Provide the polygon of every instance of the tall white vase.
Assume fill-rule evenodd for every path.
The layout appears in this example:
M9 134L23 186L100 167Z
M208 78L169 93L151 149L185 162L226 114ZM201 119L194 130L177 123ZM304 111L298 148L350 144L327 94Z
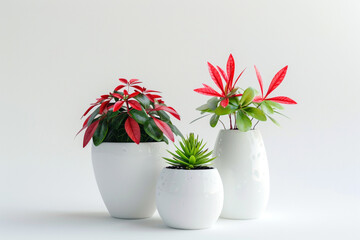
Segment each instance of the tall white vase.
M166 165L162 157L165 153L165 143L161 142L141 143L138 145L134 143L119 143L105 142L96 147L92 144L92 158L95 175L98 187L104 202L111 216L117 218L135 219L152 217L156 209L155 199L156 191L156 185L157 179L162 169Z
M221 217L232 219L252 219L260 217L266 208L269 195L269 173L267 157L261 133L257 130L251 130L247 132L241 132L237 130L220 130L215 145L214 154L217 158L214 161L214 165L218 170L222 179L224 190L224 205L222 210Z

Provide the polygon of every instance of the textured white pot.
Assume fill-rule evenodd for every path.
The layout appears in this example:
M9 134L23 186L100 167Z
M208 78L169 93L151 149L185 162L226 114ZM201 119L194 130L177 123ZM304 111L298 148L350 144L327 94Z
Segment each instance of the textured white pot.
M267 157L261 133L257 130L251 130L247 132L241 132L237 130L221 130L218 135L213 155L217 157L214 161L214 165L218 170L222 178L224 189L224 204L221 217L233 219L251 219L258 218L264 211L267 205L269 194L269 174Z
M188 170L164 168L161 173L157 183L156 198L156 204L160 215L165 224L170 227L181 229L202 229L211 227L217 220L221 212L223 204L223 188L221 179L217 169Z
M134 143L115 143L105 142L96 147L92 144L92 160L96 179L98 187L104 202L111 216L117 218L123 218L134 219L151 217L154 213L156 209L155 200L156 182L162 168L166 165L161 157L165 154L165 143L161 142L141 143L138 145Z

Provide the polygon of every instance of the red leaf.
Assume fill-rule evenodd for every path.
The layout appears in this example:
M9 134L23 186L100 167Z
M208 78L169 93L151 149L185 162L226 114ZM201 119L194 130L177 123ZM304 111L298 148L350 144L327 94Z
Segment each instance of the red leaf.
M99 114L102 114L104 110L107 106L110 101L104 101L101 105L99 110Z
M141 135L140 130L139 124L132 118L130 117L128 117L125 123L125 129L129 137L137 144L141 143L140 142Z
M114 104L113 111L114 112L118 111L122 106L123 106L124 102L125 101L118 101Z
M146 97L152 102L154 102L155 99L151 97L153 96L150 94L145 94Z
M238 97L244 95L242 94L237 94L230 96L231 97Z
M239 75L236 80L234 84L231 86L230 85L232 91L233 87L234 88L237 83L237 82L243 73L246 69L246 67Z
M110 96L108 95L101 95L102 100L103 99L106 99Z
M212 79L218 87L223 93L224 95L225 93L223 87L222 79L221 78L219 73L213 65L211 65L208 61L208 66L210 75Z
M163 98L159 95L149 94L146 95L150 95L152 99L161 98Z
M144 88L137 85L133 85L135 86L130 86L142 92L145 91L142 89Z
M120 78L119 81L125 84L128 84L128 81L126 79L122 78Z
M154 117L152 117L155 123L164 134L173 142L174 142L174 136L172 131L170 127L164 122Z
M85 147L89 142L94 134L96 129L99 124L100 121L98 120L94 122L87 128L87 130L85 132L83 142L83 147Z
M227 69L228 82L231 83L228 85L232 86L233 79L234 77L235 65L234 60L232 54L230 54L228 60L226 69Z
M130 81L129 79L129 84L135 84L142 83L137 79L131 79Z
M263 93L263 83L262 78L260 74L260 73L255 65L254 66L256 73L258 81L260 86L261 92L262 96L261 94L262 98L264 96Z
M114 90L114 91L118 91L126 86L124 85L121 85L117 86Z
M113 96L120 99L123 99L123 96L117 93L112 93Z
M275 97L265 99L268 100L279 103L284 104L298 104L295 101L287 97L283 96L279 96Z
M129 105L133 108L140 111L142 110L140 103L134 100L128 100Z
M255 98L251 101L258 103L263 101L264 100L261 96L258 96L254 97Z
M131 94L130 93L129 98L132 98L138 95L139 94L141 94L139 92L135 92Z
M129 95L127 90L124 90L124 95Z
M229 103L229 99L227 98L226 98L222 100L220 104L221 106L225 108L228 104Z
M226 74L223 69L221 69L218 65L217 68L221 74L221 75L225 81L227 84L228 82L228 78Z
M274 77L272 80L272 81L269 86L267 93L265 96L265 98L274 90L280 85L284 78L286 74L288 66L286 66L280 70Z
M89 107L85 112L82 117L86 116L91 109L95 107L95 105L93 105Z
M157 111L162 110L167 112L171 114L173 116L179 120L180 120L180 116L179 115L174 108L167 106L158 105L152 110Z
M160 91L150 90L146 90L146 92L151 93L162 93Z

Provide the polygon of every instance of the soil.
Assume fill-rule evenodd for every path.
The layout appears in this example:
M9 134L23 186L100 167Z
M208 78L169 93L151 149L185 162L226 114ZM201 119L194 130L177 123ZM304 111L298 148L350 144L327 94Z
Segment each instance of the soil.
M169 166L165 168L172 169L176 169L191 170L199 170L210 169L214 169L213 167L203 166L194 167L193 169L186 169L185 167L179 166Z

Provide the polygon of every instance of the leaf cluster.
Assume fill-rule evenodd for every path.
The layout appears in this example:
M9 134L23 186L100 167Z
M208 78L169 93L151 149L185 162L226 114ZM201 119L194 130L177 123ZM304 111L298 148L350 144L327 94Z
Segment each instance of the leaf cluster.
M203 143L203 140L199 140L199 136L195 137L194 133L190 133L187 137L182 139L179 143L180 146L175 145L176 149L175 152L168 151L172 156L172 158L164 158L169 164L173 166L177 166L186 169L193 169L199 168L205 166L216 158L210 158L212 151L208 151L208 149L204 149L207 143Z

